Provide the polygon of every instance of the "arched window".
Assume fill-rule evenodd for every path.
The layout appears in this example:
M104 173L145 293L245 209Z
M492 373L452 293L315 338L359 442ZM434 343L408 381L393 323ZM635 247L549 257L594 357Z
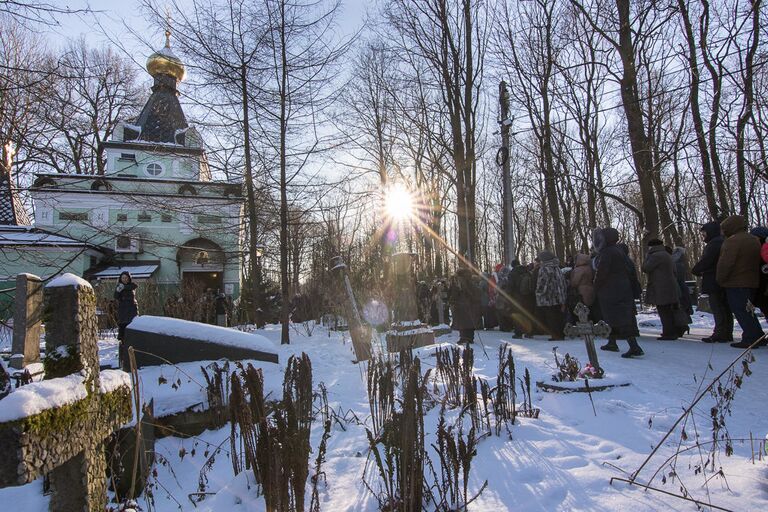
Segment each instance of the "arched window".
M156 162L146 164L145 172L150 176L155 177L162 175L164 170L162 165Z
M57 187L56 181L51 178L43 176L36 179L32 187L35 188L53 188Z
M108 191L112 190L111 184L106 181L102 179L95 179L91 186L91 190L96 191Z
M197 191L193 186L188 184L184 184L179 187L179 192L178 190L179 195L187 195L185 196L193 195L197 195Z

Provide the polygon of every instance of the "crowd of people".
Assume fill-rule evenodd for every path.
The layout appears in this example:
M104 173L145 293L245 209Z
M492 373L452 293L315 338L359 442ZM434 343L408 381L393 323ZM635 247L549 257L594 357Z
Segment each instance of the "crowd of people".
M604 320L611 328L611 334L601 350L619 352L618 340L625 340L630 348L621 355L627 358L642 356L644 352L638 343L637 302L642 300L656 308L662 325L659 340L675 340L690 332L693 303L685 278L690 273L701 278L701 291L706 294L714 320L713 334L701 340L706 343L728 343L737 348L767 345L755 308L768 315L768 227L758 227L749 231L745 217L733 215L720 222L709 222L700 227L705 246L700 260L689 270L685 248L665 246L661 239L649 239L642 263L639 267L630 257L628 246L620 241L620 233L614 228L595 229L592 234L592 254L577 254L563 265L554 253L544 249L529 265L514 259L509 266L497 265L493 272L480 275L470 268L462 267L448 280L437 280L431 287L422 281L416 288L421 321L435 325L451 321L452 328L459 331L460 343L473 343L475 330L499 328L521 338L547 334L551 341L563 340L565 323L574 321L572 310L579 302L589 307L592 321ZM183 301L174 295L167 300L165 315L184 317L177 309L191 306L194 320L226 326L233 307L229 297L209 289L196 301ZM123 339L125 328L138 313L135 284L129 272L122 272L114 294L117 310L118 339ZM734 316L742 330L741 341L733 342ZM645 294L641 285L639 270L646 276ZM295 313L301 309L298 304L291 304Z
M767 345L755 308L768 315L768 228L758 227L749 232L746 218L734 214L721 222L708 222L700 228L706 245L701 258L689 271L685 247L666 247L661 239L649 239L647 250L639 269L647 277L644 295L637 264L630 258L628 246L620 241L620 233L614 228L597 229L592 233L592 254L576 254L564 266L551 251L541 251L532 263L526 265L515 259L509 266L497 265L494 272L479 276L467 267L459 268L447 284L447 301L450 305L452 326L460 335L460 343L473 343L475 329L499 329L513 332L516 337L549 336L551 341L562 340L565 323L573 320L572 311L578 302L588 305L592 321L604 320L611 328L610 338L600 349L619 352L618 340L625 340L630 347L621 356L627 358L642 356L644 352L638 343L637 304L641 299L656 308L662 325L659 340L676 340L690 331L693 303L686 281L688 273L701 277L701 291L709 296L709 305L714 318L713 334L701 340L706 343L728 343L737 348ZM735 343L733 338L734 316L742 329L741 341ZM425 296L429 299L429 288L421 287L420 300ZM431 297L436 297L433 286Z

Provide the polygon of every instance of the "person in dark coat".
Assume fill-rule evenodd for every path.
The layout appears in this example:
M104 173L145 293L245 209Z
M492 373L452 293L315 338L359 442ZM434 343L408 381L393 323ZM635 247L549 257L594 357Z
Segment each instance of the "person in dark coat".
M690 332L689 327L692 322L693 307L690 292L686 283L686 278L689 273L689 267L686 254L686 249L682 246L677 246L672 250L671 254L675 268L675 273L678 285L679 293L679 307L680 311L676 313L676 326L681 337L686 333ZM681 320L685 320L684 324Z
M227 306L226 295L220 292L216 294L214 301L214 306L216 317L216 325L224 327L227 327L228 320L227 317ZM294 306L294 312L299 306ZM295 299L300 296L298 295L293 298ZM300 303L300 300L296 301Z
M138 305L136 299L136 293L137 285L133 283L131 274L125 271L120 274L114 295L114 298L117 302L117 317L118 333L117 337L120 342L118 348L118 353L119 363L122 365L127 356L125 346L123 342L126 328L129 323L138 315Z
M747 232L747 220L741 215L732 215L721 222L721 228L725 237L716 269L716 279L719 285L725 289L728 302L731 310L742 329L742 341L730 344L736 348L747 348L764 335L756 315L749 309L748 304L753 302L760 278L761 248L758 238ZM765 346L764 340L759 346Z
M497 307L499 318L504 318L503 330L512 330L516 338L520 338L532 332L531 319L535 300L534 295L533 277L525 265L521 265L518 259L512 261L511 268L507 274L506 279L501 283L500 290L504 293L499 293L497 299Z
M541 251L537 259L540 263L536 281L536 303L542 312L545 325L550 335L550 341L556 341L564 339L563 331L565 324L565 307L567 298L568 286L566 279L561 271L558 258L551 251Z
M641 270L649 276L646 291L646 303L656 306L662 325L662 333L658 340L675 340L679 338L680 333L675 320L675 309L679 307L679 289L672 256L668 253L661 240L653 239L648 242L649 248Z
M481 328L480 290L470 269L462 267L451 277L448 294L448 299L452 315L452 328L459 331L459 343L465 343L470 344L474 342L475 329Z
M478 277L477 281L480 292L480 297L482 324L485 330L490 330L495 328L498 324L495 308L495 296L496 292L495 277L489 273L484 273Z
M419 281L416 286L417 299L419 320L424 324L429 324L430 308L430 299L431 301L430 289L425 281Z
M619 233L615 228L604 228L596 239L593 233L593 246L598 249L594 282L595 295L601 309L602 319L612 328L607 344L599 347L603 350L618 352L617 339L626 339L630 349L621 356L627 358L642 356L644 353L637 342L639 334L636 318L635 298L639 298L639 285L635 267L625 251L618 245Z
M690 271L695 275L701 277L701 290L708 295L709 306L714 318L715 323L712 335L701 340L706 343L733 342L733 316L727 301L724 289L717 282L715 276L721 249L724 239L722 235L719 222L713 221L702 225L701 230L706 245L700 259Z
M114 299L117 300L118 306L117 310L118 340L123 340L125 329L130 322L138 315L138 305L136 299L136 293L137 285L133 282L130 272L124 270L120 275L116 289L114 293Z

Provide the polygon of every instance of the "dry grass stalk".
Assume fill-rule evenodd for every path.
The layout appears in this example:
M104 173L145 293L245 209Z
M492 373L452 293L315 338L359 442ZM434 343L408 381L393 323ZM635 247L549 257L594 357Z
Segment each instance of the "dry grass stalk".
M250 365L232 376L230 411L232 422L233 468L236 474L244 468L242 462L238 456L235 426L239 427L241 451L244 455L245 469L252 468L269 512L302 512L305 507L306 485L309 473L310 433L313 417L313 402L311 362L305 353L298 357L292 355L287 364L283 385L283 399L271 405L264 400L263 373ZM331 424L327 420L323 442L327 441ZM316 475L320 474L322 460L320 456L316 461Z
M405 384L400 402L401 408L393 412L390 420L384 424L381 433L377 436L368 428L367 432L372 456L380 479L378 491L373 490L363 476L365 484L376 496L382 511L414 512L422 510L428 490L423 477L426 458L424 438L424 397L428 395L427 386L430 371L422 377L419 358L410 359L406 353L401 353L400 369L402 375L407 371L403 378ZM406 358L411 360L404 362Z
M391 419L394 410L395 394L395 366L391 361L380 357L369 360L367 375L367 388L372 421L372 428L375 437L379 436L385 423Z

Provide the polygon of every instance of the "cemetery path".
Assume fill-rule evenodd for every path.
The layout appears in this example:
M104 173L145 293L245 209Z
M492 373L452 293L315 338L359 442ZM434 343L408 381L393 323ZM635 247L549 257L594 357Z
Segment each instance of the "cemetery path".
M533 391L533 406L541 409L540 419L518 419L510 433L482 439L473 463L469 487L472 494L487 480L489 485L469 510L584 511L630 510L634 512L664 510L685 511L695 510L693 503L608 480L636 470L698 392L701 382L722 369L740 353L726 344L707 345L691 339L674 342L657 342L658 318L640 314L641 332L648 335L639 340L647 356L637 360L624 360L614 353L600 352L600 361L609 376L629 379L631 386L592 394L596 417L587 393L557 394ZM344 421L334 426L326 457L327 485L320 490L321 510L377 511L377 501L360 481L364 471L374 472L373 466L366 467L367 446L365 423L370 415L361 366L352 364L352 348L347 336L317 327L309 336L299 325L291 331L292 345L279 346L279 327L270 326L258 332L278 345L281 364L256 363L265 370L266 391L277 394L282 384L282 369L290 355L306 352L312 360L315 388L322 381L327 388L330 405ZM256 498L251 474L246 472L233 479L228 438L230 431L229 426L188 439L169 437L157 441L159 459L157 480L152 484L156 510L224 510L237 512L263 510L263 499ZM705 487L693 467L700 462L698 450L689 450L677 462L677 475L694 498L733 510L768 510L767 466L765 457L752 463L751 442L734 441L734 456L718 458L724 476L713 477ZM584 363L587 359L583 341L569 340L552 343L544 339L516 340L505 332L479 332L475 349L475 374L495 381L498 347L504 343L511 344L519 377L527 367L533 380L549 380L554 368L552 349L556 344L559 355L569 352ZM755 453L768 432L768 415L764 412L768 392L768 349L756 350L751 375L736 392L733 408L725 423L733 440L753 437ZM154 396L162 408L181 410L204 397L204 392L193 381L202 379L198 363L184 363L178 369L164 366L141 370L145 397ZM44 510L45 499L40 497L39 481L24 487L0 490L0 500L12 499L23 506L16 510ZM680 435L674 433L638 478L644 483L675 449ZM709 411L713 399L705 397L695 418L701 442L711 439ZM197 491L203 467L206 492L218 493L193 506L188 495ZM709 335L711 317L697 313L691 335ZM426 415L427 445L433 442L438 413L436 407ZM663 485L660 474L651 485L678 494L680 483L669 478ZM434 366L433 348L419 349L425 367ZM312 432L312 446L317 447L322 430L317 421ZM459 336L455 332L440 338L441 342L455 343ZM109 342L103 343L103 356L111 355ZM690 423L686 428L690 440L696 434Z

